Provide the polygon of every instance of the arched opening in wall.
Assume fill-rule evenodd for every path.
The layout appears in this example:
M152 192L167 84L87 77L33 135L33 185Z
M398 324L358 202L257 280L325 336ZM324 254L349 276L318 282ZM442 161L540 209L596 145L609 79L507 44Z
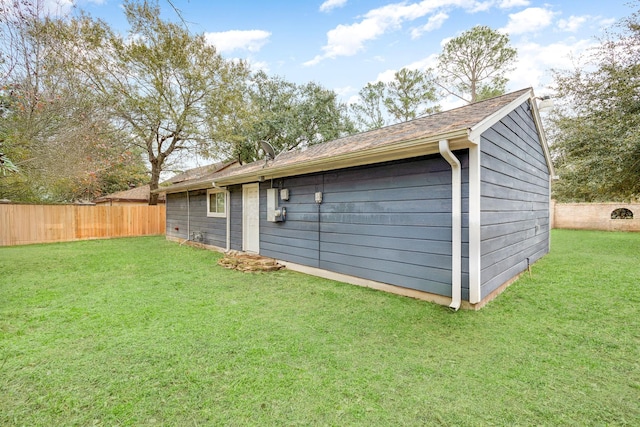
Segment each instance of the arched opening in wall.
M633 219L633 212L630 210L626 208L618 208L611 212L611 219Z

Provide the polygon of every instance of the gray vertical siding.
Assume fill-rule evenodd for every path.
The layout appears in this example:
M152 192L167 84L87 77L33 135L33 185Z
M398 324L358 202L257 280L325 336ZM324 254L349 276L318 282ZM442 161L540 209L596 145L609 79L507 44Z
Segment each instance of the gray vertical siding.
M481 292L482 299L504 283L527 268L527 258L532 263L548 252L549 236L549 172L534 122L528 107L528 103L524 103L505 117L482 135L481 146Z
M451 167L438 155L421 158L276 180L272 183L266 182L261 186L261 254L267 256L404 287L451 296ZM287 208L287 221L279 224L262 221L266 216L266 190L272 185L277 188L289 188L290 200L279 205ZM464 214L463 221L463 277L464 294L468 296L468 218ZM466 151L456 153L464 163L463 183L463 210L468 210L468 155ZM314 201L315 191L323 191L323 202L318 206Z

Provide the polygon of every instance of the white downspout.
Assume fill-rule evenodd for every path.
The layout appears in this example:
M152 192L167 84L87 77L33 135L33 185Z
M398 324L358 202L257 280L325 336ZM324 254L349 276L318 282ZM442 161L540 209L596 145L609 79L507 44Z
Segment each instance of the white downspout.
M450 164L452 172L452 237L452 300L449 307L457 311L461 305L461 241L462 236L461 215L462 208L461 203L461 165L459 161L450 149L448 140L439 140L439 151L443 158Z

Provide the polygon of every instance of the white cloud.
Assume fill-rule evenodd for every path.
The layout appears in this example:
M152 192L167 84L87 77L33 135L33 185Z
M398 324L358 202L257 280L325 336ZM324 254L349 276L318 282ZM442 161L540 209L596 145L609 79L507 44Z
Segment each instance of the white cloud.
M515 69L507 75L510 90L515 90L527 87L533 87L536 93L541 93L552 84L551 69L570 69L574 67L576 58L596 45L592 40L579 40L575 41L563 41L545 45L530 42L526 43L514 44L519 54Z
M614 18L604 18L606 19L601 19L599 22L599 26L602 28L607 28L611 26L616 23L616 19Z
M481 12L486 11L493 7L495 2L490 0L488 1L482 2L478 1L469 9L467 10L471 13Z
M257 52L267 43L271 33L263 30L230 30L232 31L220 32L215 32L205 33L205 37L207 41L215 46L219 52L225 52L227 53L236 50L247 50L251 52Z
M499 7L503 9L507 9L517 7L524 7L529 6L530 2L529 0L502 0L499 5Z
M528 8L520 12L512 14L509 14L509 20L506 26L499 30L510 35L520 34L539 31L551 24L555 13L547 9L535 7L533 8Z
M322 12L328 12L336 8L339 8L344 6L347 2L347 0L327 0L320 6L319 10Z
M350 86L346 86L346 87L337 88L333 89L336 94L341 97L344 97L354 92L354 88Z
M437 66L437 62L438 54L432 54L417 61L408 64L403 67L412 70L420 70L424 71L430 68L434 68ZM378 74L376 80L370 83L382 82L386 83L393 80L395 73L399 70L392 69L388 69Z
M577 32L582 25L590 18L588 15L582 16L575 16L571 15L568 19L562 19L558 21L558 26L560 30L570 32Z
M346 101L346 104L350 106L351 105L355 104L359 104L361 100L360 101L360 97L358 94L354 94L354 95L349 96Z
M256 61L251 58L243 58L244 61L248 62L250 68L255 71L261 70L268 73L270 72L270 68L268 63L264 61Z
M390 69L382 72L377 75L376 80L372 83L380 82L387 83L393 80L394 80L396 71L398 70Z
M405 68L411 69L415 69L424 71L430 68L434 69L437 67L438 59L438 54L432 54L417 61L415 61L405 66Z
M436 14L429 17L428 22L424 26L417 28L413 29L411 33L413 39L419 38L423 33L435 30L441 27L444 23L449 17L449 15L443 12L441 12Z
M45 0L38 3L38 13L44 16L57 17L67 15L72 9L74 5L74 0ZM13 8L13 1L9 0L0 0L0 8L5 7L9 9Z
M364 15L362 20L356 23L348 25L339 25L327 33L327 44L321 48L323 53L303 64L307 66L315 65L325 59L334 58L341 56L352 56L363 50L367 41L374 40L387 32L399 29L404 22L412 21L448 7L459 7L471 12L479 7L484 7L485 3L474 0L424 0L414 3L401 2L389 4L379 8L371 10Z

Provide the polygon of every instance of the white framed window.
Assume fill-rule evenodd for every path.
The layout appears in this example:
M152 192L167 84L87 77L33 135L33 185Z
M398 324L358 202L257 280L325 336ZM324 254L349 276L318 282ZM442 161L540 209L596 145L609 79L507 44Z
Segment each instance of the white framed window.
M226 217L227 194L226 191L217 189L208 189L207 192L207 217Z

